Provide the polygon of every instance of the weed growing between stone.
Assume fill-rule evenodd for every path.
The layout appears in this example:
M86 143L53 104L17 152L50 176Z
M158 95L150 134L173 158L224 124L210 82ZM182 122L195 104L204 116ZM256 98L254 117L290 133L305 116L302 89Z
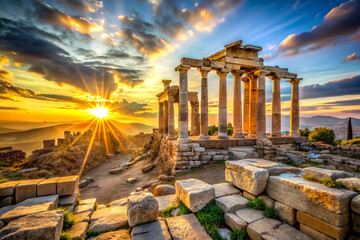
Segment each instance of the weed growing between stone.
M180 212L179 215L181 215L190 214L191 212L191 210L187 208L187 206L181 201L179 201L178 207L180 208Z
M278 219L279 217L279 213L273 208L267 208L263 211L263 215L267 218L269 218Z
M71 240L70 235L68 232L62 232L60 236L60 240Z
M63 208L59 209L64 211L63 228L64 232L65 231L69 229L76 223L76 219L73 213L66 209L61 209Z
M328 178L320 179L319 180L315 178L311 175L308 175L304 176L305 179L311 181L323 184L324 185L331 188L343 189L347 189L346 188L342 183L338 182L336 182Z
M167 219L165 218L169 218L172 217L171 212L178 207L175 206L171 206L167 208L161 211L160 210L160 215L161 217Z
M263 199L259 198L258 199L257 197L252 200L250 200L247 204L248 207L256 210L262 210L262 211L266 209L265 203L264 203Z
M205 229L212 239L217 240L222 240L222 238L218 231L219 227L224 224L224 214L220 207L216 206L215 200L211 200L205 207L195 214L199 221L204 227Z
M241 231L237 229L234 229L231 233L231 240L244 240L248 239L246 230L241 230Z
M97 236L103 233L103 232L89 230L88 232L87 230L86 237L88 240L89 238Z
M106 204L104 204L106 208L110 207L110 204L108 203Z

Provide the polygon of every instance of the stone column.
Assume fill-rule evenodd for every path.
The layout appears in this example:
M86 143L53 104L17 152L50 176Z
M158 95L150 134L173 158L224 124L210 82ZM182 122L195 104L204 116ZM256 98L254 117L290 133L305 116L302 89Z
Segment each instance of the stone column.
M199 110L199 105L198 101L194 102L190 102L191 108L191 131L190 129L191 136L199 136L200 132L200 122L199 115L200 117Z
M182 142L191 141L188 137L188 85L187 72L190 68L190 66L186 65L179 65L175 70L175 71L179 71L179 105L178 103L179 109L179 136L178 141Z
M265 75L262 74L262 72L258 72L258 97L257 116L257 138L266 138L266 106L265 87Z
M243 133L246 135L248 135L249 131L249 94L249 79L247 76L240 79L244 82L243 90L244 88L244 96L243 113Z
M163 105L164 109L164 136L167 136L168 134L168 101L164 101Z
M159 102L159 134L162 135L163 135L164 131L164 120L163 107L163 103L161 102Z
M220 78L219 83L219 131L218 138L221 139L228 139L227 130L227 88L226 83L227 85L227 78L226 80L227 74L231 71L228 69L222 69L217 71L217 75L218 74Z
M271 136L274 137L281 137L281 103L280 84L280 80L282 79L276 76L271 77L271 78L273 82L273 88L272 107L272 131Z
M209 72L211 71L211 67L202 67L197 69L201 72L201 117L200 122L201 120L200 127L200 134L199 138L202 139L209 139L208 132L208 81L207 77Z
M175 132L174 114L174 101L171 99L169 99L168 104L168 134L167 139L171 140L176 139Z
M248 75L250 79L250 100L249 119L249 137L256 137L257 129L257 113L258 95L257 82L257 78L253 73L249 74Z
M243 138L244 136L242 129L242 111L241 106L242 108L241 91L241 77L243 73L243 71L233 71L232 74L234 78L234 88L233 109L233 138Z
M293 137L298 137L300 136L299 131L300 114L299 97L299 82L303 79L301 78L295 78L297 79L292 79L289 81L292 85L291 107L291 111L290 130L290 135Z

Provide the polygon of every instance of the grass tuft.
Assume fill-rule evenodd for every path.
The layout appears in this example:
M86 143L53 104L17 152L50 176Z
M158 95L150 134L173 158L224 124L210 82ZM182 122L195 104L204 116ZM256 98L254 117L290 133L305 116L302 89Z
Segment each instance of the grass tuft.
M180 212L179 215L185 215L191 213L191 210L189 209L188 208L182 201L179 201L178 207L180 208Z
M87 230L86 237L87 239L97 236L103 233L103 232L89 230L88 232Z
M255 197L257 198L254 199L249 201L247 204L248 207L256 210L265 210L266 208L265 204L263 199Z
M70 233L66 232L62 232L60 236L60 240L71 240Z
M167 208L161 211L160 210L160 215L161 217L167 219L165 218L169 218L172 217L171 212L178 207L175 206L171 206Z
M65 231L69 229L76 223L76 219L73 213L66 209L62 209L64 212L63 226L63 230L65 230Z
M269 218L278 219L279 217L279 213L273 208L267 208L263 211L263 215L267 218Z
M110 207L110 204L108 203L106 204L104 204L106 208Z
M246 237L247 233L246 230L241 230L241 231L237 229L234 229L231 233L231 240L242 240L249 239Z
M334 181L329 178L319 179L314 178L312 175L308 175L304 176L305 179L311 181L323 184L324 185L331 188L342 189L346 189L346 188L342 183Z
M222 238L218 231L220 224L223 224L224 220L224 214L220 207L215 203L215 200L211 200L205 207L195 214L199 221L204 227L205 229L212 239L218 240L222 240Z

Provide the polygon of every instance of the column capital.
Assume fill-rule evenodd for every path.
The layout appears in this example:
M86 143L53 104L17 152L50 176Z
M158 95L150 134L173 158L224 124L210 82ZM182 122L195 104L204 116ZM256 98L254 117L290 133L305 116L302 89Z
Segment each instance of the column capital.
M179 71L181 73L186 73L191 67L192 66L188 65L181 64L175 68L175 71Z
M211 67L208 67L202 66L196 69L201 73L202 78L206 78L209 72L212 70Z
M246 71L242 70L234 70L236 71L232 71L231 74L233 75L234 79L237 77L241 77L244 73Z
M296 79L291 79L286 82L290 82L292 84L299 84L302 79L303 81L303 78L294 78Z
M268 77L270 78L270 79L274 81L279 81L282 79L276 75L272 75Z
M263 75L266 76L270 74L270 71L262 69L256 71L253 73L257 76Z
M245 82L249 82L249 77L247 76L245 76L241 78L241 81Z
M226 77L227 75L231 70L226 68L222 68L222 69L217 70L217 75L220 77Z

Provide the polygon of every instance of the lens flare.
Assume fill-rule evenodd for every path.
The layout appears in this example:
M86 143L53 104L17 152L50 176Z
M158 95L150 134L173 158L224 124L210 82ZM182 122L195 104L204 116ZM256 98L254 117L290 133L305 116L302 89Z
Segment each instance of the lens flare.
M109 109L105 107L98 105L94 108L90 109L88 109L88 111L89 113L96 117L101 119L106 118L109 116Z

